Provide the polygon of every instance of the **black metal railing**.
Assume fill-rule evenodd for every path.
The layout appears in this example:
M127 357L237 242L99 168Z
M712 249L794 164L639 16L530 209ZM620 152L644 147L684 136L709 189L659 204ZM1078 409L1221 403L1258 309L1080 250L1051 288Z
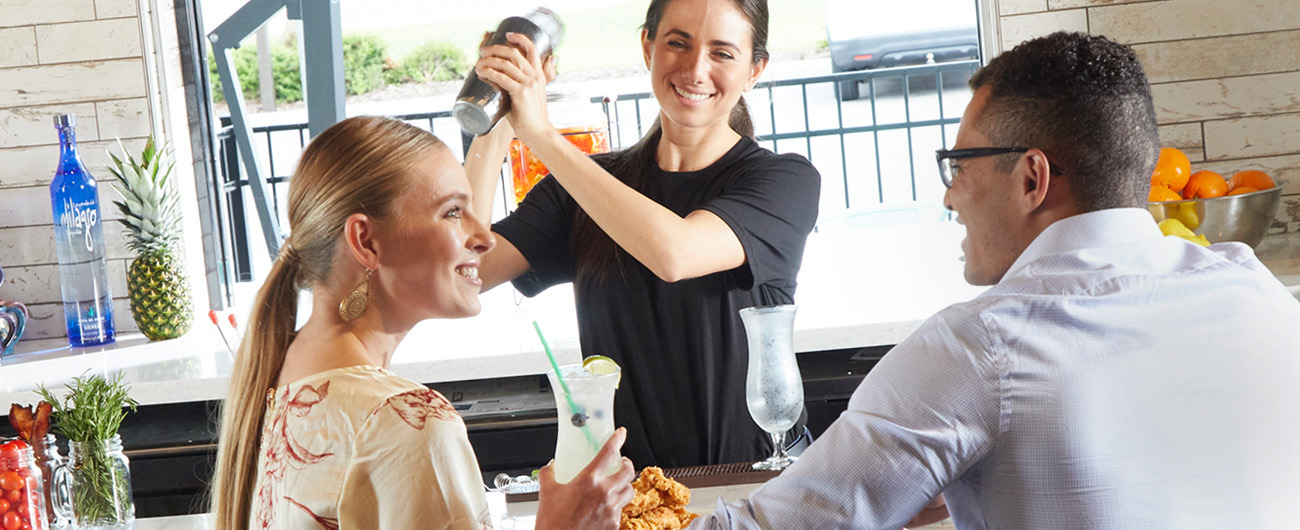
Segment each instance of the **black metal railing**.
M931 152L947 145L970 95L965 83L978 65L977 60L940 64L834 74L764 82L746 96L760 144L778 153L796 152L809 158L823 175L823 214L890 202L938 202L943 193ZM220 176L214 183L215 210L222 213L216 227L222 246L220 254L229 279L242 283L253 279L248 226L251 196L228 119L223 118L216 149ZM308 139L306 122L253 127L254 141L271 189L272 211L286 224L281 209L287 190L282 188ZM657 102L650 92L591 98L591 104L599 105L608 119L612 147L618 149L637 141L659 115ZM470 140L461 134L449 110L393 116L435 133L454 150L464 153ZM844 102L842 89L846 83L863 83L861 100Z
M970 95L965 83L978 66L978 61L959 62L835 74L762 83L747 95L759 142L777 153L798 152L811 160L823 176L823 208L852 209L867 205L891 202L937 200L942 193L931 154L934 149L946 147ZM612 145L616 149L634 142L644 134L658 114L658 103L650 92L609 97L593 97L590 102L600 104L609 118ZM844 83L865 83L862 100L845 102L841 96ZM897 138L882 140L883 135Z

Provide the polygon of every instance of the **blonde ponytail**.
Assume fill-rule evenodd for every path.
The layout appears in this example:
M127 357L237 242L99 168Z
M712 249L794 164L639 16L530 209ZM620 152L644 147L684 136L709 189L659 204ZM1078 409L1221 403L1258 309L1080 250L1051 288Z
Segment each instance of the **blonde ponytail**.
M234 361L229 388L223 409L217 461L212 483L213 500L212 511L216 518L216 528L242 530L248 527L255 484L263 419L266 412L267 393L275 386L295 329L299 292L296 281L298 262L283 255L273 266L256 299L245 335Z

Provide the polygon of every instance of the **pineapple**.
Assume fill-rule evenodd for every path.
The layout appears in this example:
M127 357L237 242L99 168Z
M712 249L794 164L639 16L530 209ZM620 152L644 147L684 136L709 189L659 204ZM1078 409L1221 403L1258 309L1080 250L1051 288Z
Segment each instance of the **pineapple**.
M192 319L192 302L186 273L178 252L181 230L181 223L177 191L168 183L175 161L164 161L164 150L156 149L153 139L149 138L139 160L134 159L118 141L126 162L111 153L112 165L108 168L117 180L114 187L123 200L114 202L125 218L120 221L125 228L127 247L136 255L126 275L133 318L141 332L151 340L164 340L180 337L190 330Z

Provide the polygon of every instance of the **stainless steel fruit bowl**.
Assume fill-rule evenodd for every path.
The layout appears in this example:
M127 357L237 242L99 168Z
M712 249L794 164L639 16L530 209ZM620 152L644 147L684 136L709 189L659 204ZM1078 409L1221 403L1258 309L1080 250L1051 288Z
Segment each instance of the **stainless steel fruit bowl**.
M1148 203L1148 209L1157 222L1170 218L1178 219L1197 235L1204 235L1212 243L1231 241L1239 241L1254 247L1259 245L1273 221L1280 203L1281 186L1245 194L1212 198Z

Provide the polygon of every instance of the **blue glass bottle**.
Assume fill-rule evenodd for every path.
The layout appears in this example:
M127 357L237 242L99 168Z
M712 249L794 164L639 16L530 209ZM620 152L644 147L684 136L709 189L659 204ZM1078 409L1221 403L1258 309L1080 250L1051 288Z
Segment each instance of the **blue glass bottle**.
M112 297L107 278L104 241L96 181L86 170L78 155L75 134L75 115L60 115L55 117L55 126L60 138L61 153L58 169L50 188L63 303L69 343L74 347L111 343L116 339L112 313Z

